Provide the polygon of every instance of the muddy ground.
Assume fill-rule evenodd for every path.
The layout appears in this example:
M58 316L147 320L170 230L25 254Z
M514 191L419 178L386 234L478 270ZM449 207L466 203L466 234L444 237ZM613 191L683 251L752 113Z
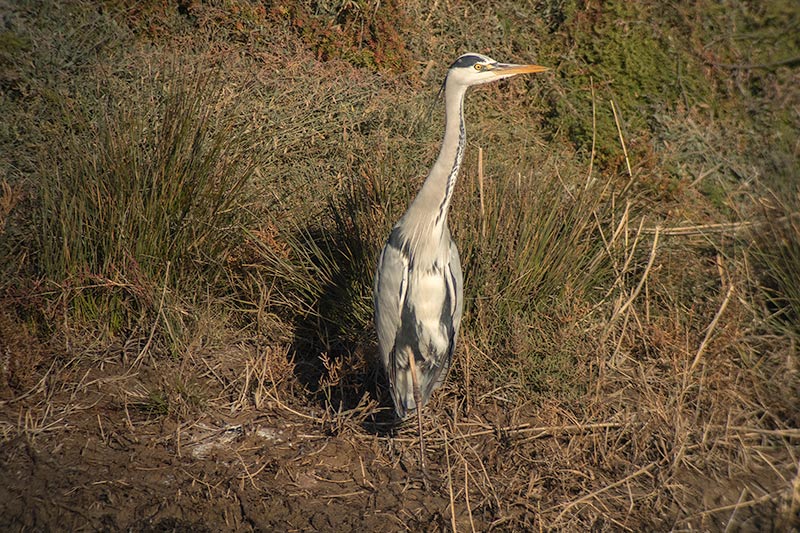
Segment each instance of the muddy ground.
M0 403L0 423L7 439L0 448L0 475L5 481L0 487L0 524L3 530L217 531L252 530L260 531L433 530L450 528L451 518L446 462L435 446L428 450L429 465L427 477L420 472L413 428L394 433L394 437L350 423L341 424L315 417L314 409L292 408L272 398L261 409L249 408L233 411L209 409L179 421L159 412L156 401L139 402L131 391L146 389L161 374L157 371L136 372L121 365L105 364L101 369L80 363L60 372L62 380L67 372L78 379L71 390L43 391L56 382L45 374L31 396L6 399ZM456 518L461 528L483 530L491 525L479 509L494 504L473 493L471 518L463 502L458 506ZM478 450L492 431L479 431L472 441ZM438 434L432 420L428 420L429 439ZM461 423L460 428L476 430L475 424Z
M599 450L586 449L586 442L608 439L621 425L613 421L571 424L555 420L556 410L505 409L495 403L481 402L466 415L451 387L445 389L425 417L427 476L420 471L415 425L389 430L358 415L327 416L311 405L285 405L277 388L267 395L261 408L200 408L184 416L160 412L158 400L140 394L177 370L162 362L155 368L108 363L92 365L73 361L42 375L28 394L6 395L0 404L0 426L5 437L0 451L0 527L5 531L518 531L533 529L582 530L588 518L597 531L648 530L716 531L731 524L734 531L766 531L784 528L779 495L784 488L775 472L744 480L716 480L699 476L680 485L687 507L658 507L668 465L656 462L614 474L616 482L602 482L601 471L616 469L612 459L598 458L597 472L571 470L571 463ZM627 491L630 503L627 520L621 521L608 511L605 518L590 518L606 495L610 502ZM737 508L744 494L756 496L755 503ZM196 384L210 394L214 383ZM703 508L724 510L703 514Z
M415 463L417 457L393 448L391 440L373 435L330 435L311 422L278 407L229 413L210 412L181 423L162 417L154 416L104 393L104 389L123 386L136 378L108 371L101 373L90 372L86 379L95 382L65 405L55 398L48 405L58 416L31 412L23 400L2 405L5 429L32 416L31 425L43 424L30 433L24 431L1 446L3 479L0 518L4 530L118 530L151 531L289 530L402 529L444 520L449 502L438 493L424 490ZM438 468L434 469L433 483L439 483Z

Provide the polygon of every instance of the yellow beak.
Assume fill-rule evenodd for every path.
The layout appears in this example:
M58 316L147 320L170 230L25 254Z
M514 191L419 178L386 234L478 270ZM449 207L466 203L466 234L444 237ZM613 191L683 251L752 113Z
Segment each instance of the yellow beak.
M537 65L526 65L508 64L498 63L492 70L498 74L505 75L513 75L529 73L537 73L549 70L548 67Z

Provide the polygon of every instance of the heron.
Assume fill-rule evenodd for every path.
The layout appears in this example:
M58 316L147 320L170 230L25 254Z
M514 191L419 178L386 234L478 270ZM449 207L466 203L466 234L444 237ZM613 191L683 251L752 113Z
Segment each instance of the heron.
M422 409L446 377L452 360L462 316L463 304L463 278L458 250L448 227L447 216L466 145L466 133L464 115L464 98L469 87L497 81L521 74L542 72L549 69L540 65L500 63L480 53L467 53L457 58L449 68L442 87L445 103L445 132L439 153L421 188L399 221L393 226L379 259L374 284L374 319L381 361L388 379L396 414L401 421L416 410L420 443L420 460L423 471L425 467L422 427Z

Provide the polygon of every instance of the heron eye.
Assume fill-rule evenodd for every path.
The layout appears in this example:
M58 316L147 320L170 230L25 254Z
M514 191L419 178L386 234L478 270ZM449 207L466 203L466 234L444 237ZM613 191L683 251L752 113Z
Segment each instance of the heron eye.
M474 65L474 69L478 71L482 70L483 69L483 65L479 63L477 63Z

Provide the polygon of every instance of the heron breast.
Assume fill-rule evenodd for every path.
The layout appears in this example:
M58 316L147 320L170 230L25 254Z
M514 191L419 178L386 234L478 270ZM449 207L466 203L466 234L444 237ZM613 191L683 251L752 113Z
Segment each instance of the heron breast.
M442 323L443 309L447 302L447 288L442 272L434 270L417 276L413 276L409 288L407 302L414 318L417 336L421 347L425 347L439 354L444 353L449 346L448 329L447 324Z

